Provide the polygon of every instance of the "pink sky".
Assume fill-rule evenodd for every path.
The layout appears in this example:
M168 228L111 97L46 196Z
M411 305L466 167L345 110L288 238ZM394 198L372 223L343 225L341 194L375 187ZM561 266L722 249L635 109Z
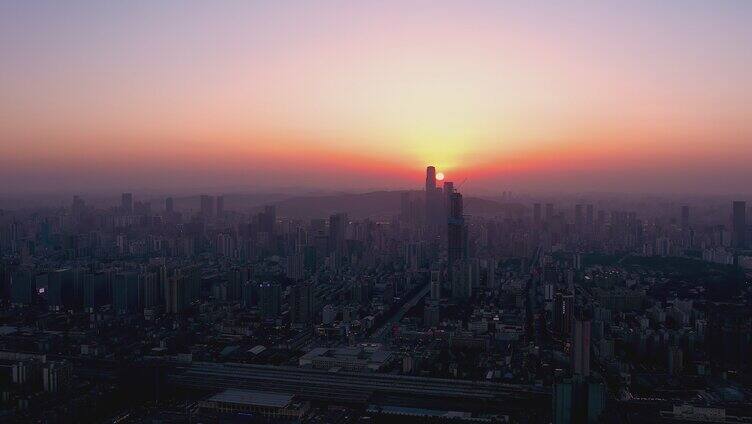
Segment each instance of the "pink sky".
M482 191L507 190L745 192L752 177L752 120L748 119L752 95L752 6L747 2L578 2L569 5L505 2L300 2L262 5L245 2L128 2L119 4L79 1L67 3L9 1L0 5L0 176L6 191L116 189L147 186L157 189L234 186L326 186L332 188L407 188L421 185L424 166L432 163L454 181L468 177L467 189Z

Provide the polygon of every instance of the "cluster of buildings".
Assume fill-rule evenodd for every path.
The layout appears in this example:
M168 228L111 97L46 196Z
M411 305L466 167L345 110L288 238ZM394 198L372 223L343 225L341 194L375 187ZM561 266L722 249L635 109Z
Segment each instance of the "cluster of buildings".
M117 206L94 206L77 196L65 207L0 212L0 420L176 422L252 417L259 422L466 422L752 422L750 238L746 203L734 201L729 210L714 203L637 205L589 199L528 199L505 192L500 199L465 198L451 181L438 182L435 167L427 168L425 190L401 192L393 214L354 219L345 210L309 220L285 216L273 203L240 211L222 196L203 195L192 203L176 198L146 201L124 192Z

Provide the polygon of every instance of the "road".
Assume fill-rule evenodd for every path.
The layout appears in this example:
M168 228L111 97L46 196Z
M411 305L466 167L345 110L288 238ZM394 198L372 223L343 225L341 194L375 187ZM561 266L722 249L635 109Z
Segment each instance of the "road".
M419 301L429 293L430 289L430 284L426 284L420 291L402 305L399 310L395 313L380 327L371 334L371 339L378 341L383 339L384 332L390 329L394 323L399 322L409 310L413 308Z

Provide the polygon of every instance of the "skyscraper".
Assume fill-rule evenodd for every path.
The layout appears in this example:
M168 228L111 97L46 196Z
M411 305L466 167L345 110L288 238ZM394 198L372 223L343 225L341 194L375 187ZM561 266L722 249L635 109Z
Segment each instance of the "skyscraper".
M139 304L139 277L137 273L133 272L124 272L116 274L112 284L112 297L113 309L118 313L134 312L138 310Z
M681 209L681 225L682 229L687 229L689 226L690 213L690 209L688 205L683 205Z
M165 208L166 212L170 213L174 212L174 202L172 197L167 197L165 200Z
M48 278L48 287L46 293L46 297L48 306L54 309L60 309L64 307L70 307L73 303L73 274L72 269L68 268L51 271L47 276Z
M746 201L733 201L733 220L732 224L733 234L733 245L737 248L746 248L746 233L747 229L746 220Z
M259 231L267 233L271 236L275 233L276 215L276 205L268 205L264 207L264 211L258 215Z
M289 303L290 309L290 321L295 324L310 323L314 309L313 287L312 284L305 282L301 282L291 287Z
M437 301L441 299L441 275L440 271L436 270L432 270L430 276L430 299Z
M487 261L487 276L486 287L493 289L498 287L498 281L496 277L496 273L497 263L496 259L490 257Z
M571 334L572 324L572 309L574 305L574 298L572 294L558 293L555 296L553 315L553 322L554 330L559 334L565 336Z
M605 385L602 381L591 378L584 378L579 375L554 383L553 404L553 424L568 424L572 423L593 424L601 422L600 417L605 407L606 394Z
M216 215L219 219L220 218L224 215L224 196L221 195L216 197Z
M583 205L581 204L576 204L575 207L575 228L579 230L582 229L584 221L583 212Z
M426 221L428 225L435 228L440 225L443 215L442 201L440 195L441 190L436 187L436 171L434 166L428 166L426 172L425 199L425 205Z
M545 207L545 219L548 223L549 222L553 219L554 209L554 205L551 203L547 203Z
M463 214L463 202L461 193L452 193L450 197L448 224L448 264L451 272L455 263L459 261L467 259L466 227Z
M330 252L334 252L343 253L345 249L345 233L348 221L347 214L343 213L336 213L338 214L331 215L329 219L329 248Z
M260 294L259 304L261 315L266 318L273 318L278 316L280 311L280 306L281 290L279 284L266 282L259 285L259 296Z
M574 320L573 331L573 340L571 359L572 357L572 373L585 377L589 376L590 372L589 364L590 356L590 345L591 321L588 319L578 318Z
M540 203L535 203L533 206L533 221L536 225L540 223L542 218L541 213L542 212Z
M446 221L449 215L449 211L451 198L451 195L455 192L454 187L454 183L450 181L445 181L443 185L443 193L436 194L440 199L442 211L441 218L442 223Z
M436 171L434 166L428 166L426 170L426 175L425 190L427 195L431 193L435 192L436 186Z
M214 197L207 195L201 195L200 201L200 205L201 215L204 219L212 218L214 215Z
M586 214L585 223L588 228L592 227L594 223L594 205L592 204L587 204L586 207Z
M402 222L409 223L411 222L411 203L412 205L411 193L409 191L401 193L400 198L400 218Z
M132 213L133 211L133 197L132 193L122 193L121 198L121 210L126 213Z

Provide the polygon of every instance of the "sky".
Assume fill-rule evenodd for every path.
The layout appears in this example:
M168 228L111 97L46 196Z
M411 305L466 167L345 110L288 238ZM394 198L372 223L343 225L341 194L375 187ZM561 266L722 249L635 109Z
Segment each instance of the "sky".
M748 193L752 170L752 1L573 1L569 2L509 1L180 1L66 1L4 0L0 10L0 192L72 191L131 189L178 190L229 187L322 187L335 189L414 188L422 186L425 167L430 164L471 191L597 191L711 193Z

